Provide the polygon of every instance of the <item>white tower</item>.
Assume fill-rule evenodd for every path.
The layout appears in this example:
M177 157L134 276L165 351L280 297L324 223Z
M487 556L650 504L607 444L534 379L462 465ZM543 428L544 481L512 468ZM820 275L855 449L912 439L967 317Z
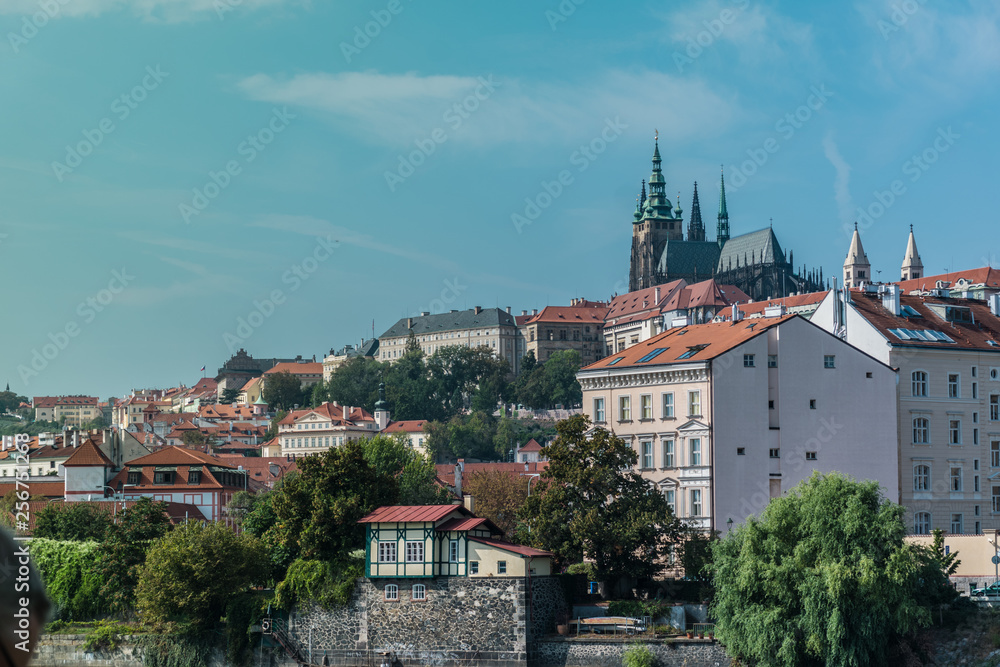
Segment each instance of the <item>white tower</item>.
M917 279L924 276L924 268L916 246L912 225L910 225L910 231L905 254L901 270L901 280Z
M852 237L849 251L843 267L844 279L844 286L851 288L859 287L862 282L871 282L871 267L863 247L857 227L857 222Z

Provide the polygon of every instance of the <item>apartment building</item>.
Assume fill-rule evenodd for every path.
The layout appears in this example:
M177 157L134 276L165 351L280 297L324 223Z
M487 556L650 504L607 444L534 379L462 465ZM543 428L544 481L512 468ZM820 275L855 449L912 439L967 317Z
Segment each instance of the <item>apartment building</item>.
M40 421L46 421L59 422L61 419L66 427L78 427L102 416L98 398L80 395L51 397L43 396L33 398L32 406L35 411L35 420Z
M315 408L293 411L279 422L278 442L281 456L299 458L312 454L320 453L333 447L341 446L349 441L372 436L379 431L377 422L373 416L361 407L342 406L335 402L323 404Z
M796 315L778 313L772 317L676 327L581 369L578 375L583 391L584 411L596 425L624 438L635 450L641 475L659 486L679 517L704 530L724 530L730 519L737 523L763 510L768 502L817 471L837 471L878 482L890 499L898 496L898 467L896 455L895 374L892 368Z
M529 318L522 326L522 330L526 345L526 352L533 352L537 361L543 363L556 351L575 350L580 354L583 366L604 357L603 325L609 309L607 302L594 302L581 299L572 299L570 306L548 306Z

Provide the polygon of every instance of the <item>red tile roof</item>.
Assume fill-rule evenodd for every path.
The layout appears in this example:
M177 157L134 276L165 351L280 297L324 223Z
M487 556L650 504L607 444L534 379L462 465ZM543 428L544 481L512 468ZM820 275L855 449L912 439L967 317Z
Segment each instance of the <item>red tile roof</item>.
M64 464L64 467L81 466L91 467L95 466L114 467L113 463L97 446L89 437L82 445L78 447Z
M915 290L925 290L934 289L938 281L946 283L948 287L954 287L960 278L965 278L970 284L984 284L988 287L995 288L1000 288L1000 271L989 266L976 269L965 270L897 282L904 292L909 292Z
M606 304L597 304L593 302L587 302L588 305L576 306L546 306L542 311L528 319L526 324L547 323L558 323L563 324L570 323L602 325L608 313L609 309Z
M697 362L712 359L797 315L786 315L781 317L745 320L736 323L724 322L699 324L674 328L582 368L581 372L606 369L615 370L631 367L652 367L675 363ZM646 362L638 363L640 359L658 348L664 348L663 352ZM684 359L679 358L700 346L704 347Z
M381 432L386 433L391 433L404 432L408 433L423 432L423 426L429 422L426 420L402 420L400 421L393 421Z
M782 305L789 309L803 309L808 306L818 306L827 295L827 291L815 292L759 301L750 303L743 302L739 303L739 309L744 316L757 315L762 315L766 308ZM728 311L720 311L719 315L728 320L732 316Z
M446 517L453 512L458 511L468 516L473 516L464 506L455 504L447 505L395 506L387 506L381 507L360 519L358 523L394 523L417 522L435 522Z
M525 445L518 450L521 452L532 452L541 451L542 447L533 437Z
M468 540L494 547L506 551L529 557L553 557L553 553L507 542L501 540L491 539L473 536L469 536Z
M270 369L264 372L264 375L280 373L286 371L294 375L322 375L323 371L323 364L320 362L280 362Z
M1000 343L1000 319L992 314L986 302L972 299L925 297L913 295L901 295L900 300L901 306L908 306L918 313L920 317L895 316L883 306L880 295L851 290L852 305L894 346L946 349L974 349L996 353L1000 352L1000 346L990 345L990 340ZM935 342L916 340L903 340L888 331L901 328L915 330L934 330L942 332L953 339L956 343ZM943 319L931 306L957 306L970 308L975 323L950 322Z
M682 279L661 285L631 292L617 296L612 299L607 317L608 321L614 320L648 310L655 309L658 313L663 303L677 290L687 285L686 281ZM659 288L660 298L659 302L655 302L655 294Z
M542 462L531 462L527 463L519 462L506 463L500 462L464 463L463 478L467 480L471 475L481 472L505 472L516 477L529 474L542 473L548 466L550 462L544 461ZM436 476L445 486L455 488L455 464L435 464Z
M91 406L96 407L98 403L98 397L81 396L64 396L50 397L42 396L33 398L33 407L38 408L46 408L53 407L57 405L66 406Z
M49 498L62 498L65 492L64 481L52 482L42 482L30 481L26 483L30 497L41 496ZM16 485L13 481L9 483L0 482L0 498L15 490ZM21 484L20 490L24 489L24 483Z
M345 420L345 406L335 405L332 403L325 403L317 407L291 412L278 423L285 425L292 424L297 420L309 414L315 413L328 418L335 423ZM374 421L372 415L362 408L358 407L351 407L347 420L352 422L367 421Z

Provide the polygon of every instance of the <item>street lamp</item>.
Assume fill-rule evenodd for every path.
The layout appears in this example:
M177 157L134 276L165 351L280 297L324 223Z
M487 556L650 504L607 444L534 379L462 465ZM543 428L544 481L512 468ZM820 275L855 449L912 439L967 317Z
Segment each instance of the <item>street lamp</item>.
M727 527L727 534L731 531L733 523L733 519L731 517L726 521Z
M521 475L529 477L528 486L528 495L530 498L531 486L531 482L535 479L540 477L540 473L521 473Z

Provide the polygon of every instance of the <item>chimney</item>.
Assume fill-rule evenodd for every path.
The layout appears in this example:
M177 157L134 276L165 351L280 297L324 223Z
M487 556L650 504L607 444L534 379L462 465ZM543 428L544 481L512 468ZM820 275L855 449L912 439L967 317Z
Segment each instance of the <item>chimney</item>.
M413 318L411 317L409 318L407 318L407 329L412 329L413 325Z
M532 309L532 316L536 316L538 314L538 310L536 309Z
M901 289L898 285L890 284L885 287L882 296L882 305L893 315L897 317L901 315Z
M476 306L474 309L474 314L478 315L479 314L482 312L482 307L480 306Z
M511 306L507 306L506 308L506 312L507 314L511 314Z
M462 496L463 506L470 512L474 514L475 512L475 500L473 496L466 494Z
M527 310L522 310L521 317L527 316L528 313Z
M996 317L1000 317L1000 294L991 294L988 300L991 313Z
M660 288L661 287L657 286L654 289L654 304L656 304L660 301L661 295Z
M462 476L464 465L464 459L459 459L455 467L455 491L457 496L461 497L463 496L462 491Z
M429 316L431 312L427 311L423 311L419 314L423 317Z

